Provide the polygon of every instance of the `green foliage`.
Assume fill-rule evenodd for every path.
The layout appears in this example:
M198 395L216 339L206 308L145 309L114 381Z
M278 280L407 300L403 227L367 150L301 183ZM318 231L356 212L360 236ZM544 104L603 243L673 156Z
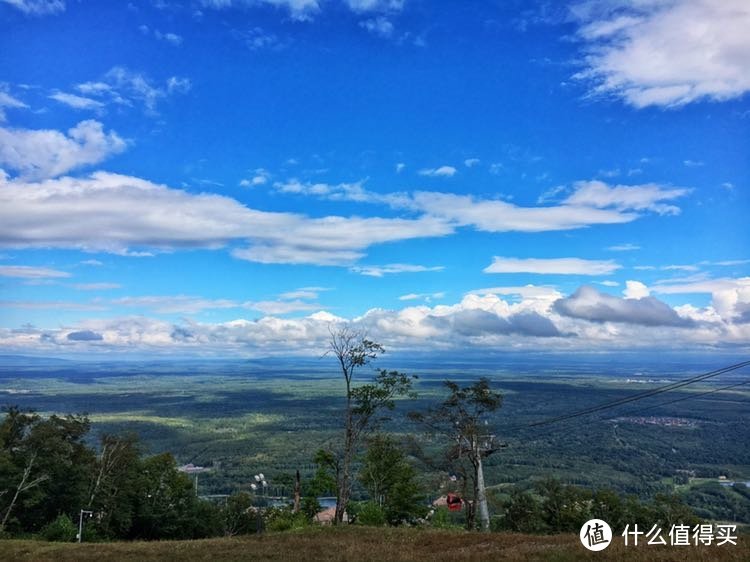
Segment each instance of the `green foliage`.
M47 541L64 542L73 542L77 537L78 529L69 516L65 514L61 514L53 521L44 527L40 535Z
M249 494L245 492L230 495L227 499L226 505L223 510L224 534L228 536L241 535L248 534L256 532L257 522L256 512L253 507L253 497Z
M264 526L270 531L275 531L279 532L305 528L311 524L307 516L301 512L295 514L290 507L275 507L263 509L263 514Z
M392 438L382 435L376 435L368 441L368 447L359 472L359 480L367 491L371 499L381 510L385 521L392 525L410 522L425 515L426 511L423 501L423 496L417 483L415 470L408 462L403 451Z
M650 529L655 523L667 528L674 524L684 524L692 526L702 521L677 496L657 495L652 501L642 502L633 495L624 500L612 490L603 489L594 492L573 486L567 486L554 479L548 479L538 484L534 493L514 489L507 501L503 502L503 515L493 520L493 529L532 533L576 533L588 519L597 518L607 521L613 529L622 529L628 524Z
M493 518L492 530L508 530L516 532L530 533L534 533L542 531L544 527L544 522L542 516L542 508L538 500L528 492L515 489L511 492L510 497L505 506L505 514L504 518Z
M90 427L89 420L84 416L52 416L46 418L11 407L0 424L0 490L7 490L0 498L0 531L9 530L37 532L47 523L74 506L80 506L84 504L91 468L95 459L93 451L84 443L84 438Z
M354 520L358 524L368 526L383 526L387 524L386 515L385 510L376 502L371 500L363 502L351 502L349 510Z
M442 506L437 508L436 508L429 519L430 525L435 528L442 529L453 529L460 528L461 525L454 520L456 519L446 507Z

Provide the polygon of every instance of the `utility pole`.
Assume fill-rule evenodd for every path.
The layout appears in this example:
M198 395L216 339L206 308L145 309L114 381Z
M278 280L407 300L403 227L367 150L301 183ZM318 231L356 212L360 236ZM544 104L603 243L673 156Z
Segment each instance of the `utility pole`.
M476 459L477 467L476 471L477 487L477 501L481 530L484 532L489 531L490 526L490 522L483 471L482 461L482 457L485 452L477 445L476 452Z
M77 537L77 542L80 543L82 542L82 538L83 518L84 514L91 516L93 515L93 512L91 511L81 509L80 511L79 518L79 525Z

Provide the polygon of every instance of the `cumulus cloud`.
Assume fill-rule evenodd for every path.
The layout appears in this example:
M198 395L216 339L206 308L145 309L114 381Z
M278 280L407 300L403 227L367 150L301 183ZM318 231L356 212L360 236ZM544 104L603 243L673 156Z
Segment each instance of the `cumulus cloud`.
M582 287L570 296L554 298L558 293L551 287L500 287L477 290L466 295L456 304L409 306L400 310L372 309L356 318L342 318L321 309L305 317L279 318L290 309L273 309L285 300L237 303L243 307L267 310L266 315L254 320L240 318L226 322L206 323L185 319L175 322L141 316L90 319L54 329L39 329L27 326L18 329L0 328L0 344L5 350L55 352L66 349L131 353L135 350L148 353L266 355L283 354L318 355L330 336L329 329L346 323L363 330L390 350L501 350L508 349L581 350L714 348L729 346L733 349L750 349L750 326L747 322L750 305L750 285L735 284L736 294L715 298L712 306L699 308L688 305L672 308L652 297L628 299L603 294L589 287ZM286 300L292 306L312 305L303 297ZM50 307L65 308L76 303L45 303ZM91 338L68 335L81 332L99 335ZM163 305L171 297L161 297Z
M586 44L585 69L576 76L593 82L592 93L613 95L638 109L649 106L674 107L701 100L721 101L736 98L750 90L750 7L746 0L619 0L615 2L588 0L574 6L572 10L580 25L577 36Z
M79 123L65 134L55 130L36 130L5 128L0 128L0 164L19 173L23 178L38 179L54 177L74 169L100 162L110 156L125 150L126 142L113 131L105 132L102 124L94 120L86 120Z
M549 259L531 258L511 258L495 256L492 263L482 271L486 273L527 273L542 274L605 275L610 274L622 267L611 260L588 260L577 258L553 258Z
M122 253L145 250L169 250L183 248L221 248L233 241L247 246L233 249L234 257L265 263L312 263L324 265L351 265L371 245L416 238L441 236L452 233L452 226L430 216L411 219L370 217L366 218L332 216L312 218L300 214L262 211L250 208L229 197L212 194L193 194L133 177L101 172L97 172L82 179L67 177L40 182L0 179L0 246L20 248L51 247Z
M9 277L29 279L39 279L62 278L71 277L68 272L43 267L16 265L10 266L0 266L0 277Z
M240 181L239 184L242 187L255 187L263 185L267 183L271 175L268 171L263 168L257 168L254 172L250 178L246 178Z
M650 296L650 291L646 285L639 281L628 280L626 283L626 287L623 293L626 299L639 299L644 298Z
M98 333L88 330L81 331L77 331L71 332L67 334L67 339L71 341L84 341L88 342L95 341L102 341L103 339L102 335Z
M14 7L28 15L37 16L48 15L58 13L64 11L66 7L65 0L0 0L1 1Z
M682 317L665 303L652 297L647 297L634 299L628 298L624 299L602 293L589 286L582 286L572 295L566 298L558 300L554 305L554 310L561 315L587 320L593 322L617 322L648 326L668 326L685 327L694 324L691 320Z

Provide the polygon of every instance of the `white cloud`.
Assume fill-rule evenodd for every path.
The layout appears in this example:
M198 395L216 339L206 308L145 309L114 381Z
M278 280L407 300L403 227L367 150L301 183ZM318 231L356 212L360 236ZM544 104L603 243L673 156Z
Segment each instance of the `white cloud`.
M419 170L419 175L433 177L450 177L454 176L457 172L456 168L452 166L445 165L435 168L428 168Z
M108 308L100 304L74 302L68 301L9 301L0 301L0 308L5 308L27 310L55 310L78 311L103 311Z
M406 165L405 163L401 162L400 162L395 165L395 169L396 173L399 173L405 169Z
M298 21L308 21L320 11L320 4L319 0L258 0L259 2L284 9L288 11L291 18ZM233 7L240 7L251 6L258 3L254 0L202 0L201 4L205 7L216 9L225 9Z
M67 93L61 92L56 92L48 97L75 109L94 110L100 109L104 107L104 103L90 98Z
M670 271L681 271L692 272L700 270L696 265L681 265L668 265L659 267L661 270Z
M0 277L9 277L31 279L65 278L70 277L70 273L49 268L32 266L16 266L0 266Z
M23 102L14 97L6 91L4 91L2 83L0 86L0 124L6 120L5 110L6 108L15 109L27 109L29 106Z
M582 287L568 297L562 297L551 287L499 287L472 292L453 304L410 306L399 310L371 309L358 317L346 319L321 310L300 318L262 317L256 320L241 318L221 323L205 323L187 319L175 322L141 316L84 319L72 325L43 329L27 326L17 329L0 327L0 346L10 352L105 351L109 353L148 353L259 356L296 354L318 356L330 336L329 329L345 322L365 331L376 341L383 343L389 351L414 350L436 351L469 349L491 351L528 349L549 351L663 349L731 349L736 352L750 348L750 280L731 280L736 291L715 297L712 306L702 308L686 305L674 308L652 297L629 299L603 294L589 287ZM283 314L298 306L313 306L307 301L292 302L284 308L283 301L241 302L184 297L152 297L138 305L147 308L162 307L169 311L203 311L212 307L268 310L270 314ZM99 310L114 305L112 301L96 301L91 303L52 302L9 303L18 308L40 308L80 310ZM425 295L411 294L403 300L415 300Z
M360 27L366 30L370 33L384 38L388 38L392 37L394 30L394 24L384 16L377 16L379 17L372 18L359 22Z
M64 11L66 6L64 0L0 0L1 1L18 9L28 15L38 16L58 13Z
M479 230L490 232L507 232L511 231L530 232L538 232L575 229L595 224L616 224L629 222L637 218L636 214L619 212L614 210L568 205L545 207L520 207L504 201L476 199L472 196L433 192L415 192L412 197L411 206L427 214L446 219L462 226L472 226Z
M320 293L329 290L327 287L322 287L314 286L312 287L304 287L291 291L280 294L278 299L285 300L293 300L297 299L308 300L314 300L318 298Z
M122 288L122 285L118 283L106 282L96 282L94 283L82 283L74 284L73 287L78 290L88 291L109 290Z
M55 130L36 130L5 128L0 128L0 164L18 172L23 177L35 179L53 177L83 166L97 163L125 149L127 143L114 132L105 133L102 123L94 120L87 120L79 123L65 134Z
M403 301L417 300L421 300L428 303L435 299L441 299L445 297L445 292L437 292L433 293L409 293L398 297L398 300Z
M666 304L652 297L632 298L620 298L602 293L590 286L582 286L572 295L554 303L554 310L562 315L594 322L603 323L607 322L624 323L647 326L665 326L688 327L694 323L689 319L681 317L677 312Z
M601 285L609 287L615 287L619 286L619 282L608 280L597 282Z
M593 80L593 94L611 94L638 108L649 106L675 107L700 100L721 101L736 98L750 90L750 6L746 0L621 0L614 2L583 2L572 8L581 25L577 35L586 43L585 69L576 76Z
M626 287L623 293L626 299L639 299L644 298L650 296L650 291L646 285L638 281L628 280L626 283Z
M651 211L662 215L669 214L674 215L681 211L675 206L662 203L681 197L690 192L686 188L667 188L658 184L647 184L630 186L622 185L610 186L599 180L576 182L574 192L563 203L568 205L601 208L613 208L620 211Z
M76 85L76 89L82 94L90 98L95 99L106 105L113 104L120 106L128 106L141 105L147 114L156 115L158 102L173 94L183 94L189 91L192 85L190 80L184 77L172 76L166 79L162 85L156 84L145 75L121 66L114 66L100 80L81 83Z
M183 40L182 36L171 32L163 33L158 30L154 30L154 36L159 40L164 41L171 44L175 46L179 46L182 44Z
M257 168L254 172L252 177L241 180L238 184L242 187L256 187L267 183L271 175L268 171L263 168Z
M422 265L397 263L380 266L375 265L367 266L355 266L350 269L354 272L365 276L378 277L383 277L384 275L404 273L427 272L442 271L445 266L424 266Z
M486 273L518 273L592 275L608 275L622 267L611 260L601 261L576 258L555 258L549 259L527 258L508 258L495 256L492 264L482 270Z
M344 0L345 4L353 11L358 13L369 12L393 12L402 10L405 0Z
M706 164L702 161L698 161L687 159L683 161L683 164L687 167L701 167L705 165Z
M642 248L636 244L628 243L621 244L612 246L609 246L606 250L619 252L640 250Z
M685 282L664 281L656 283L652 287L652 292L662 294L691 294L708 293L710 294L750 286L750 277L745 277L741 278L724 278L708 279Z
M184 248L221 248L233 241L248 246L232 250L235 257L265 263L311 263L325 265L351 265L371 245L408 239L442 236L453 232L452 226L431 216L412 219L370 217L366 218L332 216L312 218L300 214L259 211L245 206L230 197L213 194L193 194L137 178L102 172L83 178L66 177L40 182L0 179L0 246L22 248L54 247L131 254L145 250L168 250Z
M522 207L500 200L477 199L469 195L427 191L381 193L368 190L364 187L364 181L337 184L302 182L294 178L283 182L275 182L274 188L283 193L306 195L333 200L343 200L387 205L393 208L418 212L447 221L457 226L471 226L479 230L490 232L541 232L582 228L597 224L615 224L631 222L640 216L635 211L652 211L662 213L678 213L679 209L658 202L680 196L688 190L666 189L654 184L610 187L603 182L578 182L572 195L562 204L552 206Z
M480 159L476 158L469 158L464 160L464 164L467 168L471 168L476 166L480 164Z
M492 295L515 296L520 297L524 300L532 301L537 300L548 301L553 302L563 297L563 294L553 287L541 286L533 285L529 284L524 286L512 286L496 287L477 289L471 291L466 294L483 295Z

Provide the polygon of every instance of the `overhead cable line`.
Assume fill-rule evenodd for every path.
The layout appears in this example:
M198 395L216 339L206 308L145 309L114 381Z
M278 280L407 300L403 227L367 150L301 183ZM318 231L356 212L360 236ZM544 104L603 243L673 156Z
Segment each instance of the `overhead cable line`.
M590 414L660 394L721 375L750 365L750 361L745 361L736 364L699 375L680 381L642 392L620 399L611 401L595 406L569 413L553 417L536 422L504 429L528 428L546 425Z
M745 381L721 387L707 391L695 394L692 394L657 404L645 407L634 411L628 412L622 415L631 416L656 408L691 399L695 399L718 392L735 388L744 385L749 384L750 380Z

